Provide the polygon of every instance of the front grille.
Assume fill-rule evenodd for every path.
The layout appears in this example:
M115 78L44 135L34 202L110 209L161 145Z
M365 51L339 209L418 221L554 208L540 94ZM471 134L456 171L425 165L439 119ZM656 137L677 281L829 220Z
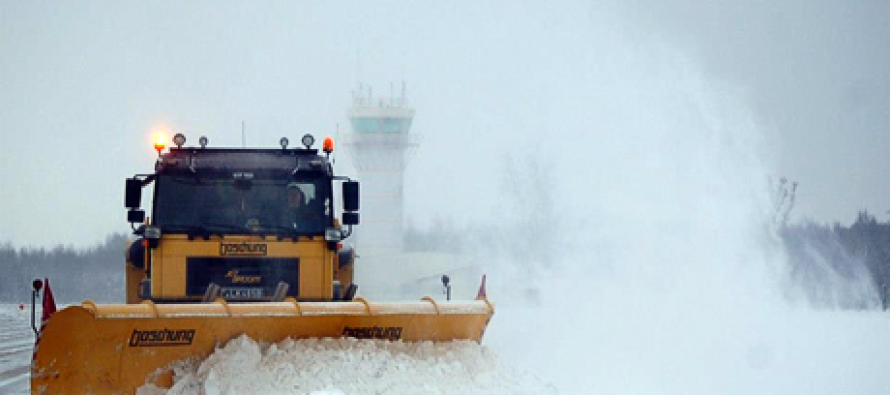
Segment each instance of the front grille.
M258 299L272 297L279 282L283 281L289 284L287 295L295 298L299 293L299 258L274 258L240 257L223 258L213 257L196 257L187 259L186 292L188 296L202 296L211 282L221 287L221 296L227 299Z

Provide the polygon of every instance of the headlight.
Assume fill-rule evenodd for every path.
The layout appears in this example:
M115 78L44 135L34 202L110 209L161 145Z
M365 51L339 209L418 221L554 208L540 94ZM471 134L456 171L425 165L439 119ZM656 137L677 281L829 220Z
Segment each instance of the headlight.
M144 234L145 238L150 239L159 239L161 236L161 232L160 228L154 226L150 226L145 228Z
M304 146L308 149L314 144L315 140L315 139L311 134L307 134L303 136L301 141Z
M328 242L338 242L342 240L342 234L339 229L333 228L327 228L325 232L325 240Z
M186 141L186 137L182 133L178 133L173 137L173 141L175 145L179 148L180 148L184 145Z

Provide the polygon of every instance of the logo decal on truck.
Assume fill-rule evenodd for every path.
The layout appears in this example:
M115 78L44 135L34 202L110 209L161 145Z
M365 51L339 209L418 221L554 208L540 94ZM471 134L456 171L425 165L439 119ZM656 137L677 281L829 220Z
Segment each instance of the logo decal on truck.
M361 339L372 339L389 340L393 341L400 340L403 327L380 327L376 326L370 327L353 327L345 326L341 335Z
M233 269L228 271L225 277L230 279L233 284L240 284L238 283L247 284L257 284L261 283L262 277L261 275L247 275L239 274L239 269Z
M153 330L144 330L134 329L129 341L129 346L134 347L173 346L191 345L196 333L195 329L185 329L173 330L164 328Z
M221 256L267 256L267 244L263 243L252 243L242 242L240 243L220 243L219 252Z

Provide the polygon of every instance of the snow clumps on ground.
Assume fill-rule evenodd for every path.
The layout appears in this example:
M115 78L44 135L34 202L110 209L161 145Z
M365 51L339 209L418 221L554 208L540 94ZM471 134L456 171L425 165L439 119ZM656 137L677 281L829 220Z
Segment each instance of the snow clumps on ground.
M531 375L506 365L489 349L474 342L464 341L445 343L420 342L416 343L394 342L378 340L358 340L351 338L329 339L286 340L276 344L262 345L245 335L233 340L201 362L183 362L174 369L174 386L167 390L149 384L139 389L138 395L175 394L245 394L264 393L329 395L338 394L543 394L557 393L554 388Z

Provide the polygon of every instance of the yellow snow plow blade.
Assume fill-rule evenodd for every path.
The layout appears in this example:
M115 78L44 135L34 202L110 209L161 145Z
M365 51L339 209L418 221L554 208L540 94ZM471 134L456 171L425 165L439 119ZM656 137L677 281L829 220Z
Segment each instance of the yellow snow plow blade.
M494 310L489 301L441 302L426 298L418 302L370 303L360 298L353 302L300 302L290 299L283 302L237 303L216 302L199 304L158 304L98 305L88 302L56 312L46 324L35 347L31 383L32 393L58 393L71 394L94 393L134 393L137 388L147 383L168 387L172 384L172 363L189 358L204 358L229 340L244 334L261 341L276 342L286 339L341 337L411 341L436 341L469 340L480 341Z

